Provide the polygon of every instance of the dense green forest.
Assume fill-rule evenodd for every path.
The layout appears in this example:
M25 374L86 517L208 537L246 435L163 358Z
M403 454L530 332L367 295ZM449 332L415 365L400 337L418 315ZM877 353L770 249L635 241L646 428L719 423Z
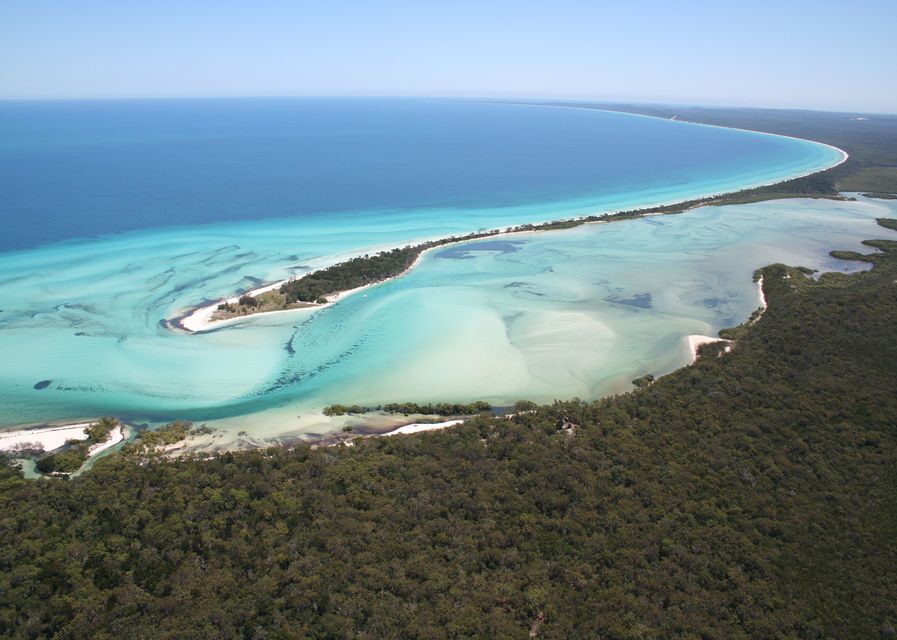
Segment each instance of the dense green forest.
M362 414L377 411L407 415L419 414L424 415L457 416L473 415L478 413L491 412L493 408L490 404L482 401L475 401L470 403L436 403L422 404L410 402L396 403L391 403L375 408L353 405L348 406L340 404L329 405L323 409L324 415L337 416L348 414Z
M874 241L873 270L853 275L827 274L815 281L801 270L775 264L762 270L769 307L760 320L743 329L735 350L715 356L710 344L698 361L630 394L591 402L570 401L521 412L510 419L482 415L455 429L412 436L358 439L353 447L278 448L200 459L109 457L73 480L26 481L11 467L0 471L0 636L14 638L700 638L893 638L897 624L897 251L896 242Z
M280 292L285 295L288 302L326 302L326 295L339 291L344 291L381 281L401 273L410 267L423 248L405 247L370 255L360 256L307 275L281 285Z

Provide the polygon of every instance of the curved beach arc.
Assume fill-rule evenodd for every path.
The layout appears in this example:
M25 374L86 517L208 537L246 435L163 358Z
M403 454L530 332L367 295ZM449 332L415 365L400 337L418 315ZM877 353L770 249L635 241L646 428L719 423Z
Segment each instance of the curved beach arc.
M841 156L836 162L811 170L788 175L770 182L750 183L737 189L706 194L688 198L653 204L633 210L621 209L599 211L567 218L559 218L536 223L523 223L518 226L535 227L524 229L504 226L481 231L483 237L499 237L522 233L548 232L556 229L539 229L540 226L579 222L585 224L614 222L614 220L589 220L593 217L605 218L630 212L634 217L663 214L654 209L688 205L682 212L701 206L713 205L712 200L754 189L768 187L823 172L839 166L849 159L849 154L842 149L825 143L789 135L673 119L650 115L572 105L545 105L533 103L493 103L489 104L526 107L581 110L608 113L673 122L684 125L732 130L751 134L796 140L831 149ZM430 242L441 242L439 246L422 249L411 265L400 273L385 279L352 289L333 292L326 297L326 302L297 308L273 310L216 320L211 319L220 304L235 303L242 295L253 297L280 287L285 284L347 261L335 261L301 275L265 284L207 304L191 308L171 319L165 321L167 327L190 334L208 332L264 316L287 313L312 312L328 307L351 295L405 275L418 265L424 254L432 249L468 242L474 242L481 238L462 237L455 240L443 236L421 240L415 245L389 245L378 250L388 250L405 246L418 246ZM358 251L359 256L378 247L367 247Z

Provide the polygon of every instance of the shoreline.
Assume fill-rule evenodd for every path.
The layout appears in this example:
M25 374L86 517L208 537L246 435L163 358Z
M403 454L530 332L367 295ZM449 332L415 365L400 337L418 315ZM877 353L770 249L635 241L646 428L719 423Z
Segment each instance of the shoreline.
M327 294L325 303L309 303L305 306L251 313L218 320L211 319L220 304L235 303L243 296L254 297L328 268L346 263L350 258L304 273L298 278L294 276L261 286L208 304L192 307L171 319L163 319L161 323L168 328L191 334L204 332L228 326L240 320L287 312L313 311L325 308L361 290L381 284L405 275L418 265L424 253L435 248L491 237L509 236L519 233L547 232L595 223L607 223L656 215L683 213L699 207L722 205L727 203L716 201L742 193L773 186L833 169L849 160L849 154L842 149L827 144L793 136L708 124L675 120L690 125L720 128L799 140L827 147L839 153L841 158L832 165L766 183L742 187L736 190L719 192L672 202L655 204L633 209L624 209L593 213L571 218L562 218L535 223L524 223L511 227L493 228L471 233L462 237L446 236L421 240L409 247L422 248L412 263L399 274L352 289ZM669 120L656 116L576 106L518 104L523 107L563 108L620 113L632 116ZM769 201L783 198L770 196ZM793 197L821 197L797 195Z
M16 446L28 444L40 445L47 453L63 446L67 441L74 440L82 441L89 438L85 430L97 421L82 421L60 425L40 425L7 431L0 431L0 451L6 451L13 450Z
M801 178L832 169L842 164L849 159L849 154L839 147L807 138L752 129L699 122L691 120L683 120L675 116L669 118L661 116L609 108L584 106L575 104L567 105L550 103L546 104L519 102L488 102L488 104L509 104L517 106L584 110L627 115L631 116L677 122L689 125L731 130L808 142L826 147L842 154L842 159L832 166L817 170L811 171L781 180L743 188L738 191L767 187Z
M690 360L689 365L695 363L699 357L698 351L701 346L717 342L727 342L726 352L732 349L732 341L724 338L707 336L700 334L692 334L684 337L690 351Z
M326 303L308 303L304 306L285 309L277 309L216 320L211 319L219 304L236 302L242 296L254 297L277 288L283 285L320 271L321 269L312 270L297 278L293 277L264 285L229 298L196 308L170 320L165 321L168 326L189 333L201 333L233 324L241 320L282 313L320 310L333 305L343 299L361 291L387 282L405 275L418 264L425 252L438 247L428 247L421 250L412 263L400 273L382 280L351 289L336 292L326 295Z
M24 453L21 448L30 446L41 453L36 453L32 450L26 455L17 459L34 461L61 449L68 443L74 441L83 442L89 438L87 429L96 424L98 420L49 426L44 425L8 431L0 431L0 451L14 456L18 453ZM76 476L89 468L100 455L125 441L128 437L129 427L119 421L104 440L90 445L86 452L86 456L78 469L70 473L40 473L39 477L52 477L58 475Z
M695 126L706 126L795 139L831 148L840 154L840 159L831 165L765 183L742 187L736 190L721 192L633 209L614 210L536 223L526 223L513 227L491 229L474 238L466 237L455 239L444 237L418 243L446 241L441 244L423 248L408 267L394 276L353 289L336 292L327 296L327 303L300 308L275 310L213 321L209 318L219 304L227 299L193 308L173 319L161 321L167 328L192 333L201 333L256 316L293 311L312 311L324 308L360 291L405 275L418 265L426 252L436 248L487 238L567 229L593 223L607 223L656 215L683 213L699 207L723 205L722 199L830 170L846 162L850 156L846 151L832 145L787 135L694 122L682 121ZM669 120L659 116L578 106L544 105L519 103L519 106L550 108L566 108L621 113L636 117L645 117ZM244 292L232 298L236 300L243 295L255 296L278 287L297 278L291 277ZM42 430L39 426L0 432L0 437L24 433L34 434ZM94 422L88 422L49 427L42 425L47 431L72 430L82 425L88 426ZM758 283L760 301L764 311L767 307L761 277ZM828 197L836 199L841 195L819 196L794 194L798 198ZM692 337L704 338L707 342L723 340L706 336L687 336L690 346ZM784 194L772 194L763 200L785 199ZM306 272L302 277L319 270ZM700 345L692 345L692 352ZM394 431L399 433L403 426ZM342 263L334 263L323 268Z

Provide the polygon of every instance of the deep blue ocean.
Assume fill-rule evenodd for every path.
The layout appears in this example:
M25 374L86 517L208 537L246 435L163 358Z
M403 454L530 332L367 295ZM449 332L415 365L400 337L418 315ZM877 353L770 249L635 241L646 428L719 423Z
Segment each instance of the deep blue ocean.
M26 247L54 241L165 226L318 215L330 213L441 208L489 208L595 199L596 207L643 194L658 201L715 187L727 188L818 165L833 153L822 147L773 137L594 111L429 100L427 99L259 99L27 102L0 103L0 250Z

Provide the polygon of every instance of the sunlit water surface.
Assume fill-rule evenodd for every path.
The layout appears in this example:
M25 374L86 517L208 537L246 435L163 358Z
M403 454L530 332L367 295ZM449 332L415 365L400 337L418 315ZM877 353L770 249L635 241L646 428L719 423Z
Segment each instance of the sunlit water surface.
M184 255L134 286L132 274L147 267L118 256L98 256L58 273L51 265L33 272L22 294L62 287L69 292L67 302L23 312L4 311L17 339L4 341L4 360L15 372L14 381L4 381L4 418L10 423L114 413L138 420L161 420L179 417L211 422L232 436L241 431L256 439L297 432L325 433L345 423L320 416L321 407L336 402L376 405L384 402L482 399L501 405L520 399L589 398L627 390L634 376L666 373L688 362L684 335L712 334L743 321L760 305L752 273L759 266L778 261L841 272L861 265L828 258L830 248L865 250L860 240L894 235L876 224L875 217L897 215L893 204L882 201L837 202L820 200L794 200L735 206L702 208L684 214L585 226L565 231L513 235L432 250L407 276L370 288L320 312L297 311L252 319L203 335L178 335L158 325L159 311L171 305L170 270L200 275L217 261L225 268L239 248ZM112 295L144 301L127 315L108 317L92 305L109 294L110 281L121 291ZM39 391L31 385L46 378L53 382Z

